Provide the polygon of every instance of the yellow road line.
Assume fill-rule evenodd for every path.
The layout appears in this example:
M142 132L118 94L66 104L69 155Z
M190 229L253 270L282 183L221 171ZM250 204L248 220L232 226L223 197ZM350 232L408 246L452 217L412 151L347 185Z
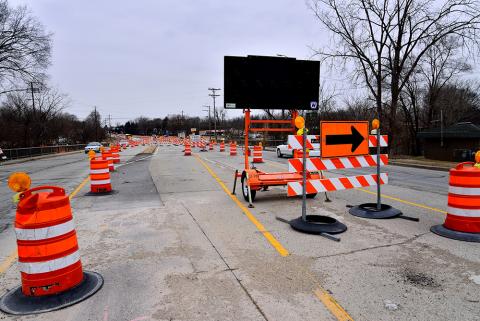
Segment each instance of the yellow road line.
M426 209L444 214L447 214L447 212L443 210L425 205L409 201L383 194L381 194L381 197L384 198L393 200L399 202L409 205L421 208ZM358 188L357 190L370 194L375 195L377 195L377 193L362 188Z
M269 232L265 228L262 223L260 223L252 213L240 202L236 196L231 194L229 190L220 178L213 171L198 155L194 154L196 158L205 168L210 174L219 184L225 192L235 203L244 213L249 219L264 236L269 242L277 251L281 256L288 256L289 254L288 250L286 250L278 240Z
M424 209L427 209L436 212L444 214L448 214L445 210L437 209L439 208L432 207L422 204L409 201L399 198L383 194L382 193L380 197L392 200L412 206ZM376 195L378 193L371 191L361 188L357 188L356 190L364 192L369 194ZM267 160L267 162L278 168L285 169L285 167L279 165L279 163L272 161Z
M275 239L255 217L238 199L236 196L232 195L229 190L220 178L216 174L198 155L194 154L196 158L206 169L210 174L219 184L225 192L237 205L277 251L280 255L284 257L289 255L289 252L281 245L279 241ZM317 288L314 293L317 297L331 313L335 316L338 321L354 321L348 314L327 291L322 288L317 280L310 272L306 270L306 274L310 277ZM305 268L298 267L303 270Z
M69 199L71 200L84 186L89 180L90 178L90 176L89 176L85 178L75 190L71 193L70 192Z
M322 288L317 288L314 292L317 297L327 308L339 321L352 321L353 319L338 303L329 293Z
M0 264L0 274L4 273L8 270L18 257L17 249L16 249L1 263ZM70 192L69 199L71 200L85 185L89 180L89 176L83 180L71 194Z

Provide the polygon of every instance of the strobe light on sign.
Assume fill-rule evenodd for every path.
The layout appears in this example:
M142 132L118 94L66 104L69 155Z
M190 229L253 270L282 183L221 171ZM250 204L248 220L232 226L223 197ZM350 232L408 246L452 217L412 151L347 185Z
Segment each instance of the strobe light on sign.
M312 61L298 60L294 58L259 56L250 56L244 57L224 56L224 108L229 109L280 109L317 110L319 97L319 70L320 66L318 61Z

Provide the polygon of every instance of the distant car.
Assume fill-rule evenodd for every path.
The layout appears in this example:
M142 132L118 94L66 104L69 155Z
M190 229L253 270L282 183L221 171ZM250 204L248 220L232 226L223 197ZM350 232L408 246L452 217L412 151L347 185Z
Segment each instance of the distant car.
M102 147L102 144L98 142L90 142L85 148L85 153L87 153L92 150L96 152L96 153L100 152L100 148Z
M278 158L281 158L285 156L292 157L293 157L293 149L289 148L287 142L284 142L286 143L277 146L276 149L276 153ZM320 157L320 151L318 150L310 150L309 152L309 156L312 157Z

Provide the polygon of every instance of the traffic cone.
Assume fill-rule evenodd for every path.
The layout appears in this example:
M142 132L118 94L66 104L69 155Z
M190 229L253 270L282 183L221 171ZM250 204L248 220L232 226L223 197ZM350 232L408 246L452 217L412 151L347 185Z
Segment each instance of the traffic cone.
M432 226L431 231L434 233L445 237L463 241L476 242L480 242L480 168L476 168L474 162L465 162L458 165L450 171L447 216L443 225Z
M72 213L69 198L64 189L56 186L40 186L25 191L20 194L15 221L15 227L18 251L18 267L21 273L22 285L6 293L0 300L0 310L6 313L18 315L35 314L56 310L75 304L86 299L98 291L103 286L103 278L99 273L83 271ZM43 190L52 190L47 193Z

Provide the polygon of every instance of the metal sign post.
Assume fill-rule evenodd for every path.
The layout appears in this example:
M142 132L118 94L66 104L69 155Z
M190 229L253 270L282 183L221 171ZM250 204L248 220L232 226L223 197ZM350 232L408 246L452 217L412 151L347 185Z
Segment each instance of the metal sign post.
M302 152L303 158L303 168L302 173L303 177L302 179L303 183L302 192L302 219L305 223L306 221L306 180L307 182L306 173L306 144L307 138L306 129L304 126L302 135L303 139L302 145L303 147L303 154Z

